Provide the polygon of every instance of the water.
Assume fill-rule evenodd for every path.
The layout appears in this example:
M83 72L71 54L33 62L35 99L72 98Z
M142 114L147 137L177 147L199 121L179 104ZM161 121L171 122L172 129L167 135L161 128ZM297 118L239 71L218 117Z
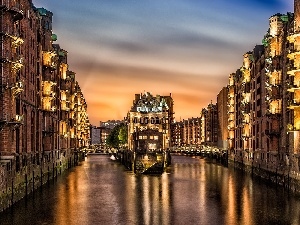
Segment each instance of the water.
M16 204L13 208L0 214L0 225L28 225L38 224L49 225L108 225L112 224L129 225L162 225L166 224L177 225L201 224L216 225L228 224L229 225L282 224L286 225L291 224L296 225L300 224L300 198L286 192L280 187L275 187L236 170L219 165L198 157L173 156L173 163L168 172L161 175L136 175L126 169L117 162L104 155L94 155L88 157L85 162L61 176L50 184L37 191L32 195Z

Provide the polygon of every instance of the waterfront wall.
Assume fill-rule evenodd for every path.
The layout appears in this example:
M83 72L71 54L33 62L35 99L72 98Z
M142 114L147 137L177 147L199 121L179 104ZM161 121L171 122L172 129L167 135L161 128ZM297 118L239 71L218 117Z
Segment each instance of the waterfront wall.
M51 154L43 155L40 161L34 159L34 163L31 158L33 157L29 156L28 161L28 165L22 167L22 169L18 171L9 168L15 168L14 165L16 161L12 159L10 163L3 164L0 168L0 212L10 207L17 202L40 187L56 177L60 174L67 169L77 165L80 161L84 160L84 152L76 152L72 150L67 150L63 151L52 152Z
M136 173L158 173L163 172L164 169L171 164L171 157L170 152L162 152L164 151L159 152L137 153L130 150L121 150L123 151L118 151L116 154L117 159L128 169L132 170Z
M289 168L275 168L277 169L260 166L256 166L229 159L228 162L228 166L229 166L245 171L245 172L255 176L261 178L267 182L269 182L283 187L287 190L291 191L295 193L300 194L300 174L293 171L289 170Z

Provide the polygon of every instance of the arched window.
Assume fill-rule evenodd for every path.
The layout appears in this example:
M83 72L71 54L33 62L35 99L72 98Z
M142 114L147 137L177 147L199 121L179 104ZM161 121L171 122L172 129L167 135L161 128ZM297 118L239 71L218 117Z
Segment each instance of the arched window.
M145 117L144 119L144 123L147 124L148 124L149 120L148 117Z
M160 124L160 122L159 117L156 117L156 122L154 123L159 124Z
M152 116L150 120L151 124L155 124L155 120Z

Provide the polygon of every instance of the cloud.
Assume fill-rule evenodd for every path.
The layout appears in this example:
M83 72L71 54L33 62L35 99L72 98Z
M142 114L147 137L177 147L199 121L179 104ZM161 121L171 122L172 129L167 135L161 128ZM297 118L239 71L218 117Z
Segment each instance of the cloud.
M118 118L123 118L132 105L134 94L148 91L153 94L168 95L172 93L174 99L176 115L184 117L196 115L200 110L201 106L205 107L211 100L215 101L216 95L222 87L227 84L227 75L220 79L213 76L202 74L198 76L191 74L176 73L148 68L126 66L102 63L95 66L92 72L92 81L86 81L86 76L77 75L77 80L82 84L88 84L81 86L88 105L88 110L92 112L96 110L101 113L101 118L111 119L118 114ZM82 64L78 66L84 71L88 65ZM95 121L94 117L91 117L91 121Z
M282 0L216 0L210 1L188 0L121 0L109 1L37 0L33 0L39 7L43 6L54 13L54 31L58 36L58 41L62 48L69 52L68 61L71 70L77 73L77 78L86 98L91 121L96 123L99 119L122 119L131 106L135 93L149 91L155 94L167 95L171 92L174 96L176 117L186 118L199 114L201 107L205 107L212 99L214 103L217 95L223 86L227 84L228 75L241 66L243 53L252 50L256 44L260 44L263 36L268 30L268 18L274 14L292 6L292 1Z

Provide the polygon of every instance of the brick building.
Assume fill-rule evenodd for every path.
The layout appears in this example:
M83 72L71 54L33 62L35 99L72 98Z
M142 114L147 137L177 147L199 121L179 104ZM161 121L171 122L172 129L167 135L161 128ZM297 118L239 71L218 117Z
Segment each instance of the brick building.
M69 164L74 158L74 153L88 145L89 141L89 124L87 114L87 106L80 87L75 78L75 73L69 70L67 58L68 53L58 45L53 43L58 39L56 35L52 33L52 13L43 8L35 8L30 0L1 0L0 13L1 18L0 27L1 48L0 113L0 190L2 194L0 198L9 196L15 190L19 190L20 195L13 195L12 203L26 194L22 188L26 186L26 190L30 193L30 188L37 186L37 182L42 183L46 181L44 173L62 168L64 164ZM30 183L35 181L36 183L29 187ZM15 186L10 186L12 180ZM17 175L18 181L14 180Z
M143 93L145 94L136 94L131 109L128 113L127 117L128 129L128 146L129 150L138 151L147 151L166 150L172 147L171 134L171 124L173 120L173 101L172 96L162 96L158 95L154 96L148 92Z
M227 150L228 148L228 103L227 98L228 100L228 89L227 87L223 87L217 96L217 100L218 120L218 135L217 147L222 150Z
M300 190L299 180L300 168L300 149L299 145L300 135L300 103L299 99L300 93L300 48L299 28L300 26L300 1L294 0L294 13L281 14L279 13L274 15L269 18L269 28L261 43L264 45L258 45L251 51L244 54L244 58L242 66L235 73L230 75L228 87L228 106L229 160L240 163L263 176L267 173L271 174L276 180L294 189Z

